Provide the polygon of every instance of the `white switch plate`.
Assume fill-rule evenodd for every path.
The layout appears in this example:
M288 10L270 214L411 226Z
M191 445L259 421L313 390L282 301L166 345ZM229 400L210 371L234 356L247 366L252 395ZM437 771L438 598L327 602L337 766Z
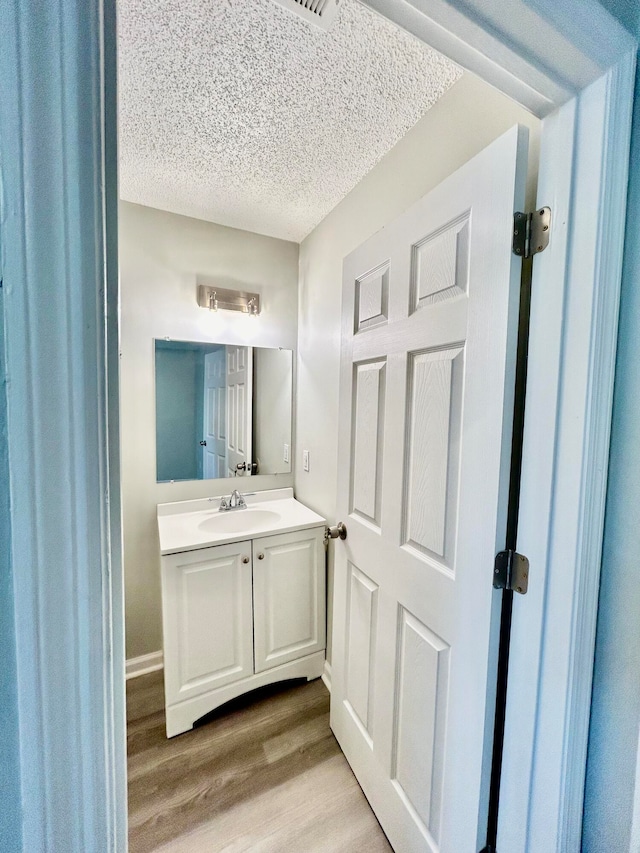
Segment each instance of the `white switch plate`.
M283 456L283 460L285 463L289 463L289 457L290 459L289 452L289 445L285 443L284 446Z
M305 472L309 472L309 451L307 450L303 450L303 469Z

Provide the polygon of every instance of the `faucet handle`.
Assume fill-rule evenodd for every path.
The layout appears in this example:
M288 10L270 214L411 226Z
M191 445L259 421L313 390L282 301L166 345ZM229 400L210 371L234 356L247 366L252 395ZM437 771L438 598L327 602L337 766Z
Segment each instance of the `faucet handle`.
M240 494L238 494L237 503L237 507L242 507L246 506L246 502L244 497Z
M227 500L223 497L222 497L220 502L219 509L228 509L228 505Z

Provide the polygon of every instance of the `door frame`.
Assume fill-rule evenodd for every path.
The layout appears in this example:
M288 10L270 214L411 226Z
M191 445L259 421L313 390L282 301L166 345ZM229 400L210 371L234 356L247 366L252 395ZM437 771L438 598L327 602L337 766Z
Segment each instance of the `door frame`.
M518 546L531 562L529 594L514 601L498 834L498 851L579 851L580 845L607 475L625 215L630 130L637 44L597 2L584 2L579 20L572 0L483 4L477 0L460 8L443 0L363 0L369 5L506 93L543 120L537 204L553 207L552 241L547 251L534 259Z
M126 792L122 558L119 496L116 79L115 0L67 0L46 5L0 1L4 26L0 70L0 144L5 342L3 378L6 382L9 482L0 483L11 504L14 599L0 604L15 613L23 842L25 850L126 851ZM535 260L519 546L533 564L528 596L515 602L499 839L499 850L579 850L611 413L636 50L636 41L594 0L582 0L579 16L571 0L362 0L543 118L538 199L554 208L551 247Z

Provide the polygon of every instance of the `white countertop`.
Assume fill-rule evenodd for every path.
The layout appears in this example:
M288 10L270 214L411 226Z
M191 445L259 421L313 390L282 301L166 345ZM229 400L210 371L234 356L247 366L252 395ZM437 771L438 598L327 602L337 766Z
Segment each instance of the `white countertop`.
M242 493L249 508L219 512L220 497L158 504L157 513L161 556L165 555L251 539L261 536L284 533L327 524L325 519L302 504L293 497L293 489L286 488L252 493ZM231 524L240 525L246 519L247 529L237 532L219 531L206 529L208 521L214 527L219 516L223 525L228 517ZM251 513L252 508L265 513Z

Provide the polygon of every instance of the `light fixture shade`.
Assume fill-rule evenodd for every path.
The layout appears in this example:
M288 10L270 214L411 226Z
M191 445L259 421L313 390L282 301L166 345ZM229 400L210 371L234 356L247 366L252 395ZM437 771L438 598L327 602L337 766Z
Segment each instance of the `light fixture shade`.
M254 317L260 314L260 295L254 292L238 291L211 285L199 284L197 288L197 301L199 306L211 310L224 310L237 311Z

